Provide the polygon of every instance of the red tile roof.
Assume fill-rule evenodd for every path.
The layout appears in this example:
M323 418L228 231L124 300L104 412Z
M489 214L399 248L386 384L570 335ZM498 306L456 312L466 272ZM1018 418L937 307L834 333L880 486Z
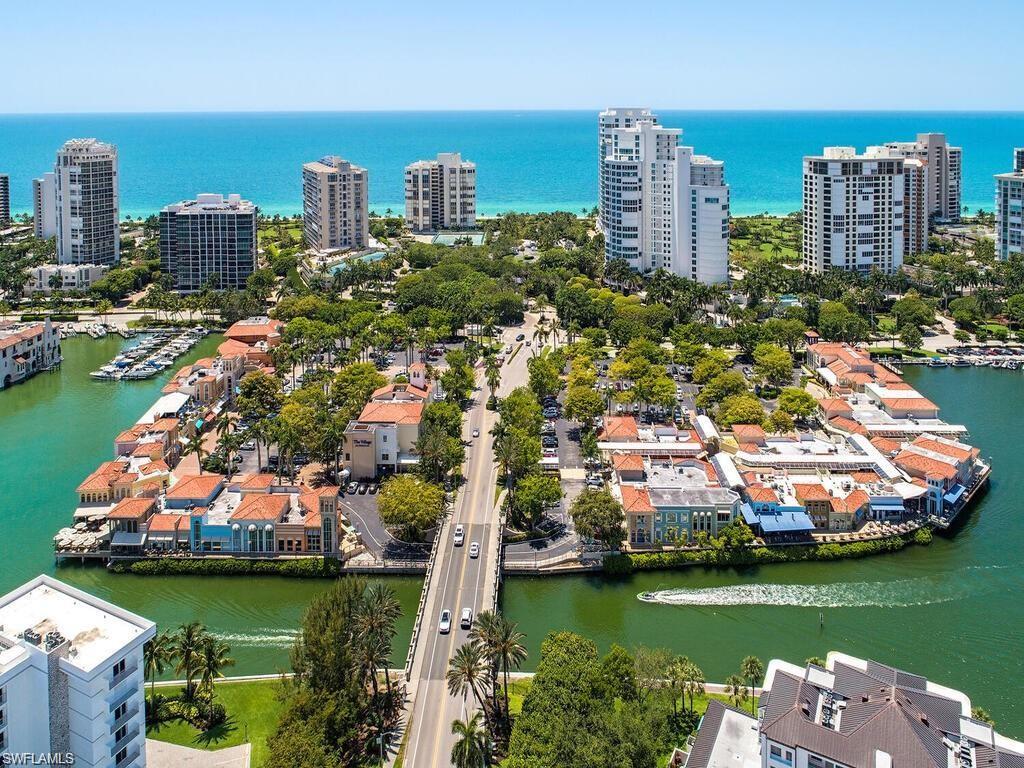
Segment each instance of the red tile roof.
M271 486L275 484L276 475L269 473L253 473L241 479L239 484L240 490L267 490Z
M801 484L793 483L796 499L802 503L806 501L828 501L831 497L829 493L820 483Z
M882 398L882 403L887 406L894 409L909 410L916 410L920 409L931 410L937 410L937 406L931 401L923 397L912 397L910 398Z
M290 507L290 497L286 494L251 494L244 497L236 510L230 515L230 519L240 520L279 521Z
M902 445L899 441L879 436L871 439L870 441L873 446L883 454L889 454L901 450Z
M192 499L206 499L215 491L218 486L224 483L225 477L215 474L204 474L200 475L189 475L183 476L167 491L166 498L171 499L185 500Z
M421 420L424 402L406 402L398 401L376 402L372 401L367 403L359 417L358 421L363 422L393 424L419 424Z
M868 431L864 426L852 419L841 416L837 416L830 419L829 423L836 428L847 433L856 434L867 435Z
M910 472L915 471L920 473L927 477L934 477L949 480L956 476L957 468L940 460L918 454L904 449L894 459L897 466Z
M123 498L108 514L108 519L115 520L136 520L143 519L155 509L156 500L153 498L131 498Z
M649 494L646 489L628 485L620 486L623 502L623 507L626 513L651 513L656 511L650 500Z
M628 454L616 453L611 456L613 468L617 471L643 471L644 467L644 462L642 454Z
M272 335L278 334L285 324L279 320L269 319L264 322L255 323L244 320L237 322L227 329L225 336L229 339L243 339L257 337L266 338Z
M771 488L764 486L753 486L746 489L747 495L752 502L769 503L778 503L780 500L776 492Z
M606 441L636 441L639 437L639 433L637 423L633 416L609 416L604 419L602 431L602 439Z
M84 492L108 490L113 483L127 470L128 463L123 461L109 461L103 463L92 473L80 483L76 490L80 493Z
M980 453L979 449L975 448L964 449L944 442L923 436L916 438L912 444L921 448L948 456L962 462L977 457Z
M760 425L752 424L734 424L732 430L738 443L749 443L751 442L760 443L765 440L766 434L764 430Z
M187 515L168 513L155 514L147 523L147 528L149 532L176 532L179 528L183 520L187 519Z
M818 403L822 410L826 412L840 411L847 412L852 412L853 408L847 401L841 398L824 398L816 400Z

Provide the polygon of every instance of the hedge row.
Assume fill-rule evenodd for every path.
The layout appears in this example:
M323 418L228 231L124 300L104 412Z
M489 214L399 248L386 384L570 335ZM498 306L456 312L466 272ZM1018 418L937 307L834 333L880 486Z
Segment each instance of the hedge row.
M236 558L160 558L112 562L109 567L110 572L143 575L277 575L300 578L327 578L339 576L342 572L341 562L332 558L307 557L294 559L273 559L263 560Z
M912 543L927 545L933 540L930 529L922 528L911 534L867 541L778 547L758 547L723 549L685 550L659 552L620 554L606 557L603 562L604 571L611 574L627 574L635 571L673 569L693 565L734 566L816 561L829 561L858 558L897 551Z
M42 321L48 316L52 322L74 322L79 319L79 315L74 313L58 313L49 315L41 314L25 314L21 316L21 322L31 322Z

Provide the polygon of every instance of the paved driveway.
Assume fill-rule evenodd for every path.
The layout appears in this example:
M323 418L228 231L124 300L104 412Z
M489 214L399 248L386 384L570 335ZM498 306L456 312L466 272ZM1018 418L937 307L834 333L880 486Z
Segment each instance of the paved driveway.
M429 556L430 546L423 544L409 544L395 539L381 523L377 508L377 495L368 494L351 494L345 493L340 500L343 513L348 517L355 529L359 532L363 543L371 554L379 560L392 561L426 560Z
M146 763L149 768L250 768L251 744L244 744L217 750L205 750L176 745L152 739L146 739Z

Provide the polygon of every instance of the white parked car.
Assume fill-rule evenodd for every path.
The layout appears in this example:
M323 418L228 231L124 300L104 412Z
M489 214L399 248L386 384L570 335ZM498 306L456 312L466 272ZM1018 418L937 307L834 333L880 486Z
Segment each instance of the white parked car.
M480 434L480 432L479 428L474 428L472 432L472 437L474 438L478 438Z
M474 559L479 557L480 551L480 547L478 542L472 542L469 549L469 556Z
M454 532L454 536L453 538L455 546L462 546L464 543L465 533L463 524L456 525Z
M441 612L439 623L439 634L448 634L451 629L452 614L450 610L446 609Z

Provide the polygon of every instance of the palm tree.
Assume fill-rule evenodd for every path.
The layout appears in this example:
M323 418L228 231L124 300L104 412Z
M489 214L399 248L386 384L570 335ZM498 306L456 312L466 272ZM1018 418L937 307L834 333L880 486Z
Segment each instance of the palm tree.
M446 677L448 690L451 695L461 695L465 703L468 693L472 692L481 709L485 710L482 691L485 684L488 671L487 659L481 645L475 642L468 642L459 647L450 662Z
M488 763L490 755L490 745L486 732L481 723L481 714L477 711L467 721L455 720L451 726L451 732L456 738L450 756L452 764L457 768L484 768Z
M203 437L202 433L197 431L192 434L189 438L186 446L182 455L196 454L199 472L200 476L203 472L202 463L203 459L206 452L203 443Z
M683 683L683 694L689 696L689 712L694 715L694 697L705 695L705 678L703 670L693 661L686 659L684 671L685 673Z
M741 663L741 673L746 678L749 683L749 692L751 700L751 712L754 713L754 689L755 685L762 677L764 673L764 668L763 664L759 658L751 655L744 658Z
M747 689L743 678L735 674L729 676L724 683L730 703L739 708L747 698Z
M493 402L495 398L497 389L501 381L501 372L496 357L492 354L485 357L485 375L486 383L490 392L490 398Z
M155 681L157 676L162 674L167 666L172 663L177 653L175 645L175 639L169 632L161 632L144 645L144 661L145 673L151 683L151 712L155 713L156 704L155 697Z
M214 688L216 680L223 677L223 668L234 665L235 660L229 656L230 648L226 643L208 634L204 639L198 653L196 672L200 677L202 687L209 697L210 717L212 721L214 701Z
M480 642L493 665L501 669L503 677L504 712L507 719L509 711L509 693L508 688L510 666L518 669L527 657L527 651L523 643L525 635L518 631L518 625L499 614L489 611L482 611L478 616L473 629L470 633L470 638Z
M186 698L191 699L194 694L193 680L198 668L198 661L202 646L208 633L204 625L199 622L194 621L190 623L181 625L175 639L177 663L175 669L178 674L184 674L186 681Z

